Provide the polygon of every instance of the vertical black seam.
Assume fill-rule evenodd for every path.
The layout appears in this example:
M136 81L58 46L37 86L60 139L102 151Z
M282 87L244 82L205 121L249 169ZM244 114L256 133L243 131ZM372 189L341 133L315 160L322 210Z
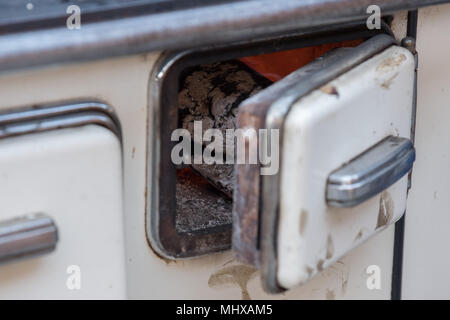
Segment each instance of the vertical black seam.
M402 280L403 262L404 240L405 222L406 210L402 218L396 222L395 227L394 242L393 265L392 273L391 290L391 300L401 300L402 296ZM408 12L407 23L407 36L416 39L417 35L417 29L418 11L414 10ZM416 87L414 91L414 95L418 94L417 93L417 87ZM415 123L411 123L411 126L415 126ZM415 80L415 87L418 84ZM414 137L411 137L413 141L414 144ZM416 95L413 100L416 101ZM417 77L417 69L416 73L415 77ZM413 120L415 121L415 117Z

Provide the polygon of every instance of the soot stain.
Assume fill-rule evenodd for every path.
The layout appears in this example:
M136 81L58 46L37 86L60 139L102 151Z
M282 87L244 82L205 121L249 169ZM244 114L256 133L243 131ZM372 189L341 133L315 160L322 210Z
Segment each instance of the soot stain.
M231 265L223 268L211 275L208 281L209 288L221 287L219 286L231 284L239 286L241 290L243 300L251 300L247 287L249 280L253 278L256 274L256 269L251 266L247 265Z
M320 259L317 264L317 269L318 271L322 271L323 269L323 265L325 261L322 259Z
M362 238L363 234L363 229L361 229L356 236L354 240L354 242L356 242L360 240Z
M333 240L331 236L331 234L329 234L327 240L327 244L326 259L331 259L334 253L334 245Z
M322 86L320 89L323 93L336 96L338 99L339 97L339 93L336 88L335 86L329 85L324 85L326 86Z
M404 54L400 54L400 55L393 57L388 58L383 60L377 67L376 70L383 73L388 72L392 70L396 67L400 65L402 62L406 60L406 56Z
M380 85L383 89L389 89L393 81L398 75L399 74L398 72L394 74L394 75L387 79L383 81Z
M392 198L388 191L386 191L381 194L380 199L379 210L377 222L376 229L378 229L385 226L392 220L394 212L394 203Z
M304 234L308 219L308 212L306 210L302 209L300 215L300 222L299 231L301 235L305 235Z
M334 290L327 289L326 292L326 300L335 300L336 296Z

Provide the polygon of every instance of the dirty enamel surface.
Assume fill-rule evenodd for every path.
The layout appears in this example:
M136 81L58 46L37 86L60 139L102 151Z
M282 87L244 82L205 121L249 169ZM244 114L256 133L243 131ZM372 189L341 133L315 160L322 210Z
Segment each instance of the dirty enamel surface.
M414 73L414 59L410 52L401 47L393 46L321 88L301 99L293 106L285 122L281 171L280 214L278 234L278 281L284 288L291 288L306 282L314 275L329 266L375 233L380 231L400 218L406 207L407 180L406 176L382 193L353 208L333 208L326 205L325 199L326 179L331 172L389 135L409 138L410 134Z

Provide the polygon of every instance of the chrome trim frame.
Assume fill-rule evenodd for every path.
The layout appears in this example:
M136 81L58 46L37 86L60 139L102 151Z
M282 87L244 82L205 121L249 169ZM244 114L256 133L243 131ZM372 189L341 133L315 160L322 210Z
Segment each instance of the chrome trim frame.
M327 181L326 200L329 206L345 208L353 207L378 194L389 187L411 171L415 157L415 152L411 139L389 136L330 174Z
M221 45L234 42L259 40L268 37L273 37L293 32L306 33L312 30L326 30L337 24L364 19L368 17L366 10L369 5L378 4L383 15L388 15L401 10L411 10L421 7L449 2L449 0L380 0L375 2L371 0L310 0L306 1L292 0L247 0L157 13L100 22L83 24L81 30L68 30L64 24L59 28L45 29L0 36L0 71L11 70L49 64L84 61L109 57L163 50L177 50L212 45Z
M118 120L111 107L105 104L97 102L79 102L49 106L44 106L22 109L7 110L0 113L0 139L14 136L70 127L75 127L90 124L95 124L103 126L110 130L121 140L121 130Z

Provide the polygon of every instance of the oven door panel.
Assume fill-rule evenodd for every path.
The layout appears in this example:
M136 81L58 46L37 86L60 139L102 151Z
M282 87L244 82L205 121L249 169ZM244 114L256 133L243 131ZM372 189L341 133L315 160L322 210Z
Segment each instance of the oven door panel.
M12 136L0 139L0 189L2 208L0 215L0 256L6 259L0 266L0 297L7 299L93 299L98 298L117 299L126 298L126 284L122 197L122 177L121 144L118 136L103 126L89 124L80 126ZM31 253L30 242L52 240L55 245L42 255L14 256L12 250ZM48 239L49 228L57 228L57 232L51 234L54 238ZM47 221L52 221L47 228L37 228ZM45 221L36 220L35 215L47 217ZM45 232L44 237L34 236L36 232ZM43 122L35 128L43 128ZM26 226L32 222L33 226Z

